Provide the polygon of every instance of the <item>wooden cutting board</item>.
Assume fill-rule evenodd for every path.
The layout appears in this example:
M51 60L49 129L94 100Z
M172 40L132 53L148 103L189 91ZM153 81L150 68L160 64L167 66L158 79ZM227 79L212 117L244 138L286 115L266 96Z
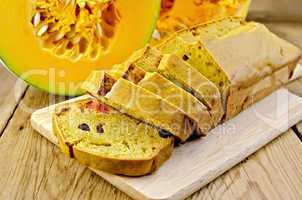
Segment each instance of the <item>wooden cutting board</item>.
M216 128L206 137L196 141L185 144L175 149L173 156L155 173L148 176L137 178L132 178L113 175L91 169L106 180L135 199L149 199L156 200L169 199L173 200L178 199L183 199L207 184L220 175L268 143L302 119L302 98L298 97L291 93L286 89L282 88L247 110L242 113L237 117ZM55 144L58 142L52 132L51 117L51 113L54 107L52 106L37 111L32 114L31 122L33 127L42 135ZM70 102L80 99L78 98L68 101ZM87 95L79 98L86 99Z

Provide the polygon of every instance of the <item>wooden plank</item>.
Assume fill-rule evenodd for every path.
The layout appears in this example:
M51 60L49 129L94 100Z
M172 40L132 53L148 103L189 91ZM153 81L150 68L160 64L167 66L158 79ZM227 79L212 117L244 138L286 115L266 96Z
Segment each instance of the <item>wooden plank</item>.
M210 193L207 185L206 187L202 188L202 189L191 196L192 197L187 198L187 200L213 200L213 198Z
M284 134L262 149L224 174L217 179L221 179L226 184L219 189L216 189L212 194L215 198L213 199L230 199L230 194L232 199L281 199L279 200L288 199L301 199L302 195L302 191L298 188L302 188L302 181L300 177L302 177L302 159L300 155L302 154L302 145L291 129ZM200 191L195 193L194 196L203 196L205 191ZM211 188L214 183L215 185L216 180L207 187ZM298 148L292 148L293 145Z
M302 122L300 122L300 123L296 125L295 130L295 131L301 142L302 142Z
M249 192L253 192L259 195L259 199L301 199L302 197L302 167L302 146L292 129L275 140L272 144L265 147L257 153L249 158L249 161L242 165L248 177L248 184L250 188Z
M234 199L256 199L258 198L258 194L250 191L249 184L249 180L247 175L244 170L242 166L248 159L246 159L243 161L238 165L233 168L227 172L222 176L221 177L225 182L227 186L228 190L228 192L231 192L234 196L233 200Z
M129 200L129 197L112 186L93 172L81 165L76 161L66 157L62 154L58 148L54 148L53 155L49 155L51 158L53 160L48 173L46 177L42 180L41 185L37 190L35 198L40 199L106 199L112 199Z
M302 159L300 155L302 154L302 146L292 130L290 130L256 153L230 170L217 179L222 179L225 184L226 185L221 187L227 189L216 189L214 195L216 198L213 199L229 199L230 193L233 195L231 199L281 199L301 199L302 195L302 191L298 188L302 188L302 180L298 177L302 177ZM205 193L202 190L194 194L194 196L201 196ZM212 183L207 187L211 188ZM292 148L293 145L298 148Z
M15 110L27 87L25 83L21 81L19 81L12 75L8 72L6 70L0 63L0 78L1 82L0 97L0 111L1 115L0 120L0 138L2 134L2 133L11 117Z
M109 184L89 170L80 165L77 161L69 159L62 154L59 149L35 132L30 125L30 120L31 111L49 105L64 99L64 97L57 97L44 93L32 88L30 88L19 104L24 106L19 106L4 132L3 137L0 138L0 199L63 199L64 196L68 199L130 199L126 195L114 188Z
M28 106L33 109L47 105L48 99L48 95L44 94L30 88L25 97L21 101L19 106L0 139L0 161L1 165L0 170L0 199L21 199L25 198L29 199L33 199L37 189L39 186L42 179L47 175L48 169L52 162L47 155L52 154L54 147L48 144L44 139L33 133L33 131L28 120L29 120L31 113L28 109L24 109Z
M302 14L301 10L302 4L301 0L277 0L279 1L273 0L252 0L251 6L249 12L249 18L264 21L276 21L280 22L287 21L297 21L301 22L302 20Z
M252 108L244 112L240 116L228 122L223 126L230 127L236 127L222 136L221 131L225 128L219 129L215 129L208 137L184 145L176 149L171 159L162 166L156 173L149 176L137 178L129 178L111 175L96 170L96 173L132 196L139 199L179 199L189 194L197 188L201 187L203 183L207 183L238 162L242 159L254 152L260 147L270 141L281 133L280 130L285 130L299 121L302 116L299 112L301 104L301 99L292 95L288 95L285 89L281 89L275 94L267 98ZM54 142L50 124L51 121L49 113L51 109L48 108L36 111L32 117L33 126L39 130L44 136ZM211 196L215 199L223 197L227 199L232 199L232 192L226 192L228 187L223 179L218 179L208 187ZM282 112L274 112L275 108L280 106L286 108L284 104L286 99L289 99L289 116L287 109ZM166 185L167 181L173 182L173 185ZM282 102L282 106L275 103ZM252 124L248 123L251 121L255 122ZM279 97L277 102L275 97ZM295 118L295 122L291 121ZM271 130L267 132L263 130ZM196 155L194 156L186 156L188 155ZM282 114L286 113L285 117ZM270 118L267 114L270 114Z

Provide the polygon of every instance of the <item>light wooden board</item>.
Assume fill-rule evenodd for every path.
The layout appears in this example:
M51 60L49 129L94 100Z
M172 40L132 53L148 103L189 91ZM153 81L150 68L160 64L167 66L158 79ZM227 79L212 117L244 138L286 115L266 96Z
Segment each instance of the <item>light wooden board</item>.
M99 175L112 184L132 197L138 199L182 199L196 191L205 185L272 140L298 122L302 119L302 99L290 93L285 89L281 89L244 112L234 119L216 128L205 138L189 143L177 148L171 158L155 173L151 175L139 178L132 178L112 175L98 171L94 171ZM56 144L56 138L53 136L51 126L51 113L53 106L38 111L33 114L31 119L33 127L49 140Z

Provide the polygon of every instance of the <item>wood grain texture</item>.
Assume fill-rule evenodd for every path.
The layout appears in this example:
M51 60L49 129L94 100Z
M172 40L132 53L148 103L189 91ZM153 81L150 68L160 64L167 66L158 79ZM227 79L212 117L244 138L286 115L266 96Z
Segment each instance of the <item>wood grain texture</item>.
M139 178L129 178L111 175L100 171L95 172L114 185L131 196L137 199L181 199L194 192L220 175L246 157L273 139L293 125L302 119L302 99L296 96L287 93L286 89L282 89L272 95L241 114L236 118L228 122L214 130L205 138L184 145L175 149L174 155L155 173L151 175ZM50 113L48 112L52 109L46 108L35 112L32 116L32 125L47 138L54 142L56 141L52 134ZM223 191L227 191L227 187L222 180L217 179L211 186L216 191L216 188ZM225 198L228 194L232 198L232 193L224 193ZM211 196L215 199L219 199L219 196ZM221 194L215 191L215 195ZM173 182L173 184L166 184L169 182ZM293 191L298 196L297 191ZM253 123L248 123L253 120Z
M268 145L224 174L218 178L226 185L220 185L219 189L212 193L213 199L272 199L300 199L302 196L301 190L298 189L302 183L301 177L302 173L301 168L296 170L297 167L301 166L302 162L301 154L302 152L302 145L299 145L299 141L291 129L284 134L276 139ZM296 148L291 148L292 144L298 147ZM194 195L201 194L203 193L197 193ZM211 183L209 187L214 183Z
M273 143L273 145L265 147L257 155L250 157L249 161L244 164L243 167L247 174L249 178L249 184L254 190L256 194L259 194L259 198L264 199L301 199L302 195L302 192L300 188L302 188L302 171L301 167L302 161L302 146L299 140L293 131L289 131L277 139ZM263 180L260 182L256 181L259 179Z
M89 170L79 164L75 161L64 156L59 149L38 134L31 128L29 118L30 120L31 111L26 109L27 106L34 110L43 107L47 106L51 103L62 101L60 98L44 93L30 87L23 100L22 98L20 105L17 109L14 115L4 132L3 137L0 138L0 161L1 165L0 170L0 199L93 199L121 199L125 200L130 199L126 195L114 188L109 184Z
M48 169L52 161L47 158L48 154L52 153L54 147L49 145L44 139L33 133L33 131L28 121L31 113L24 110L22 106L19 106L16 111L14 117L13 117L5 130L3 135L0 139L0 163L2 163L0 170L0 199L20 199L22 198L33 199L42 179L47 176ZM40 105L47 105L48 95L42 94L39 93L30 89L20 103L24 105L29 105L33 108L36 108Z
M2 133L11 117L15 110L27 87L25 83L21 81L19 81L12 75L8 72L6 70L0 63L0 78L1 82L0 97L0 111L1 115L0 120L0 138L2 134Z

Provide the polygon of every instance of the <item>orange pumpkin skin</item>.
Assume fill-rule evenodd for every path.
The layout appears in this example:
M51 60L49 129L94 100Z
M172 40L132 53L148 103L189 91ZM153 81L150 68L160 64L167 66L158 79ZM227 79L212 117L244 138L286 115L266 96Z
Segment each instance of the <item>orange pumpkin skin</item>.
M103 43L110 41L105 50L102 46L103 42L98 49L98 54L91 57L92 51L83 56L73 57L75 53L94 45L100 45L96 42L88 41L80 47L74 47L72 43L67 41L68 35L57 37L61 46L57 49L53 50L56 44L53 40L49 49L45 42L49 38L53 37L50 26L55 27L53 22L48 24L48 29L49 33L46 34L43 26L44 21L48 16L44 16L43 5L38 7L32 2L39 2L44 0L1 0L0 9L0 16L2 16L2 20L0 20L0 59L4 65L12 72L30 84L36 87L51 93L63 95L74 96L82 94L82 91L79 89L82 82L92 70L99 69L108 69L115 64L122 62L127 59L133 51L142 47L148 42L156 25L156 21L159 15L160 9L160 0L145 0L141 1L133 0L113 0L115 8L118 12L118 19L113 34L108 27L95 28L100 35L108 35L111 39ZM88 6L79 9L85 9L86 14L92 12ZM64 15L69 16L68 12L58 12L58 16ZM35 9L42 10L38 18L35 13ZM110 0L95 0L97 1L108 2ZM77 29L85 31L84 29L80 29L79 22ZM80 0L68 0L72 2L77 2ZM110 19L110 12L106 18ZM100 16L107 15L101 12ZM58 54L61 50L64 54ZM97 36L97 32L92 34ZM64 48L60 48L64 43ZM73 48L69 52L68 48ZM62 0L52 0L55 1L64 1ZM100 39L95 41L104 41ZM77 13L72 15L80 15ZM55 22L59 21L55 18ZM79 30L79 34L83 34Z

